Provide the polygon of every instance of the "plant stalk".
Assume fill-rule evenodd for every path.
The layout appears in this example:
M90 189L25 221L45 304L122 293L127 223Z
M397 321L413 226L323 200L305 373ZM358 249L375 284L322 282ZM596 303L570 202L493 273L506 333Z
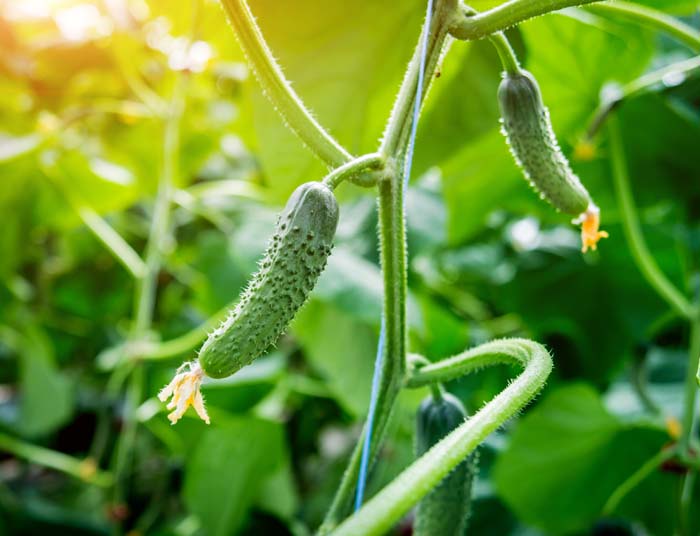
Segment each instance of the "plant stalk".
M671 307L688 320L693 319L697 313L694 307L668 279L660 269L650 252L642 234L641 227L630 188L622 138L616 118L611 117L608 123L610 139L612 166L612 171L624 232L635 263L648 283Z
M315 154L329 166L335 168L348 162L352 157L313 117L285 77L280 67L275 60L245 0L222 0L223 6L243 50L251 65L264 92L292 130Z
M452 19L449 31L453 37L462 40L477 40L505 30L522 22L535 17L569 7L579 6L595 2L600 0L511 0L491 9L472 16L473 10L467 6L463 6L459 13Z
M525 369L511 384L468 420L444 438L378 493L357 512L341 524L333 534L337 536L372 536L385 534L406 512L441 481L454 467L460 463L491 433L526 406L543 387L552 369L552 359L546 349L537 343L522 339L492 341L492 342L464 353L469 355L465 360L480 358L479 350L483 349L485 354L494 356L481 361L482 365L497 364L506 361L518 363ZM444 368L444 379L452 378L456 368L464 370L459 364L459 359L454 360ZM415 375L421 375L422 368Z
M98 469L95 461L91 458L80 460L66 454L27 443L0 432L0 450L8 452L19 458L25 459L33 463L65 473L87 483L103 487L109 487L113 481L112 474Z

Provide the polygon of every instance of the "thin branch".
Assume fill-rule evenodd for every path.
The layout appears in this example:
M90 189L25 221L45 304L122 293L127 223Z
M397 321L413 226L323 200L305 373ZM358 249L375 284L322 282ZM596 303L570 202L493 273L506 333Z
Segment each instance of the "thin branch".
M611 149L612 171L624 230L634 261L649 285L674 309L687 319L693 319L696 313L695 309L691 304L663 273L650 252L642 234L641 227L630 188L626 161L621 134L616 120L613 116L608 123Z

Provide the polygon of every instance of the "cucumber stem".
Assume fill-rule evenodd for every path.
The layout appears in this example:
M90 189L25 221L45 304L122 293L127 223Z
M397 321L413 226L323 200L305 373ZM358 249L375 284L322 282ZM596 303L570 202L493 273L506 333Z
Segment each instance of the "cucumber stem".
M263 90L293 131L318 157L331 167L338 167L351 160L352 156L315 120L310 112L285 78L282 70L275 60L245 0L222 0L225 11L243 50L250 63Z
M477 40L502 31L534 17L569 7L592 3L600 0L511 0L489 10L473 15L473 10L467 6L462 6L461 12L453 18L449 29L452 36L461 40Z
M415 504L441 481L452 469L466 458L492 432L525 407L543 387L552 369L552 360L547 350L540 344L524 339L509 339L490 342L447 360L430 366L432 374L423 374L427 367L417 370L409 380L408 385L431 383L436 376L446 379L453 378L465 371L474 371L485 366L506 362L520 364L524 370L512 383L478 412L439 442L430 450L411 465L336 529L333 536L371 536L384 534ZM479 361L480 367L463 366L463 362ZM441 370L443 374L436 374L435 370Z

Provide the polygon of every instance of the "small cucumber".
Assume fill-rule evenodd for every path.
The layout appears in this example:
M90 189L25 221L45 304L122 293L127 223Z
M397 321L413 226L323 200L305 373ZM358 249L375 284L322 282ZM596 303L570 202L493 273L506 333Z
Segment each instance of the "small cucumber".
M298 187L293 193L278 220L276 231L269 243L265 254L259 264L259 270L252 278L237 304L228 317L206 340L199 353L199 363L205 374L213 378L221 378L229 376L265 353L277 340L307 298L324 268L331 250L339 215L338 204L332 191L321 182L309 182Z
M471 491L476 468L476 453L472 453L450 473L428 494L419 502L414 523L414 536L463 536L466 530L471 506ZM467 414L461 402L448 392L437 398L431 395L422 402L417 413L416 422L416 457L420 456L465 421Z
M532 74L524 70L520 70L516 73L506 72L498 90L498 97L502 118L502 127L516 161L535 190L555 208L565 213L577 216L586 212L592 203L590 195L570 167L568 161L560 149L552 128L548 110L544 104L538 84Z

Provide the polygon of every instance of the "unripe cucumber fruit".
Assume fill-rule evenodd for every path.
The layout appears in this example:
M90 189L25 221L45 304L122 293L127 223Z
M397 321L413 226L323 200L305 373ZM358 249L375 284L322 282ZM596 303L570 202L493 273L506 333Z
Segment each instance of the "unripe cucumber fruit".
M413 531L414 536L463 536L467 526L471 505L471 493L474 476L476 472L476 453L472 453L456 467L428 494L418 503ZM439 399L431 395L422 402L416 415L416 457L422 455L449 433L463 423L468 416L460 400L446 392Z
M535 190L545 199L557 209L565 213L577 216L583 213L588 209L591 199L587 191L570 167L568 161L560 149L552 128L548 110L544 104L538 84L532 74L523 69L516 73L506 72L498 90L498 97L502 118L503 133L505 134L516 161Z
M309 182L298 187L292 194L278 220L276 230L259 265L259 270L252 278L238 303L221 326L211 333L199 352L199 362L206 375L215 378L227 377L265 353L270 346L275 343L306 299L326 265L338 223L338 204L332 191L321 182Z

